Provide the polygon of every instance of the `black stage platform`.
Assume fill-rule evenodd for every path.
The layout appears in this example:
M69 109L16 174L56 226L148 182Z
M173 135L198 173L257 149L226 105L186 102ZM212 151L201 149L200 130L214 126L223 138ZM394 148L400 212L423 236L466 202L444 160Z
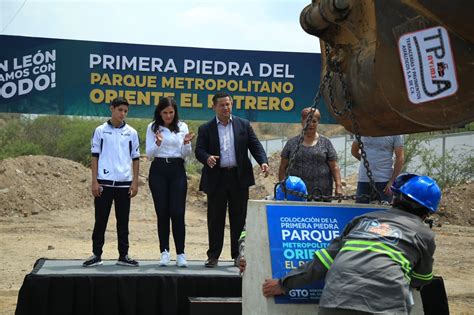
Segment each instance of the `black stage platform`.
M82 260L59 260L39 259L35 264L33 271L26 276L19 293L16 314L20 315L33 314L112 314L131 314L135 315L148 314L189 314L189 297L241 297L242 282L238 270L231 261L219 261L218 268L204 268L204 261L188 261L188 268L182 268L172 265L165 267L159 267L157 261L140 260L140 267L128 267L115 265L115 260L104 261L104 265L90 268L82 268Z

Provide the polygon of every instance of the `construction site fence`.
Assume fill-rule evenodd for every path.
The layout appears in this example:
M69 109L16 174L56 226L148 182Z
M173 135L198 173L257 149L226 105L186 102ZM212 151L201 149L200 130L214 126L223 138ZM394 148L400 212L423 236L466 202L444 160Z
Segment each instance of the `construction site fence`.
M466 157L474 155L474 132L464 132L460 133L436 134L428 137L420 142L420 146L435 154L441 161L445 161L448 156L457 159L466 159ZM359 169L359 161L354 158L351 154L351 147L355 137L352 135L344 135L340 136L329 137L338 154L338 163L341 170L341 176L345 178L353 175L357 173ZM289 138L286 137L280 138L260 140L268 156L281 152ZM426 173L420 156L414 156L405 170L420 173ZM276 173L278 165L271 165ZM406 143L408 135L403 135ZM443 172L449 172L447 168L443 168ZM255 160L252 159L252 164L256 164Z

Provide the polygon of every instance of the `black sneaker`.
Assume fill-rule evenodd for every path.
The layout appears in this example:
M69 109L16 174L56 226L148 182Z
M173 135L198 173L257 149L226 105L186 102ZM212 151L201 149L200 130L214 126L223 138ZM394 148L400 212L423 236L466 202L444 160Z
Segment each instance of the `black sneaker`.
M118 265L134 267L138 267L139 265L139 263L138 262L127 255L126 256L120 257L119 258L116 264Z
M100 256L92 255L91 257L84 262L83 263L83 267L92 267L100 265L104 264L103 263Z

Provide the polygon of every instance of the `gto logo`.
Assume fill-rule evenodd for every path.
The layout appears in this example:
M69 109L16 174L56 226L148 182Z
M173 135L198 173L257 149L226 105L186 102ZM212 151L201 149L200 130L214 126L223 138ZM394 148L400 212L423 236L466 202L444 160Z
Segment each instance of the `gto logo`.
M295 298L305 298L309 297L309 290L305 289L294 289L289 291L289 296Z

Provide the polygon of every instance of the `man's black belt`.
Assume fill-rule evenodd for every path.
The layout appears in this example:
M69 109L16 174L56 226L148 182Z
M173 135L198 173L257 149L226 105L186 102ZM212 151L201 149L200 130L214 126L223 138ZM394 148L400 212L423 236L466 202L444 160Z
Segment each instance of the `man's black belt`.
M219 168L223 171L237 171L237 167L235 166L231 166L229 167L221 167Z
M155 156L154 161L157 161L162 162L170 164L171 163L182 163L185 161L181 158L170 158L156 157Z
M121 187L125 186L127 187L131 185L132 183L132 181L116 181L108 180L98 179L98 183L102 185L117 187Z

